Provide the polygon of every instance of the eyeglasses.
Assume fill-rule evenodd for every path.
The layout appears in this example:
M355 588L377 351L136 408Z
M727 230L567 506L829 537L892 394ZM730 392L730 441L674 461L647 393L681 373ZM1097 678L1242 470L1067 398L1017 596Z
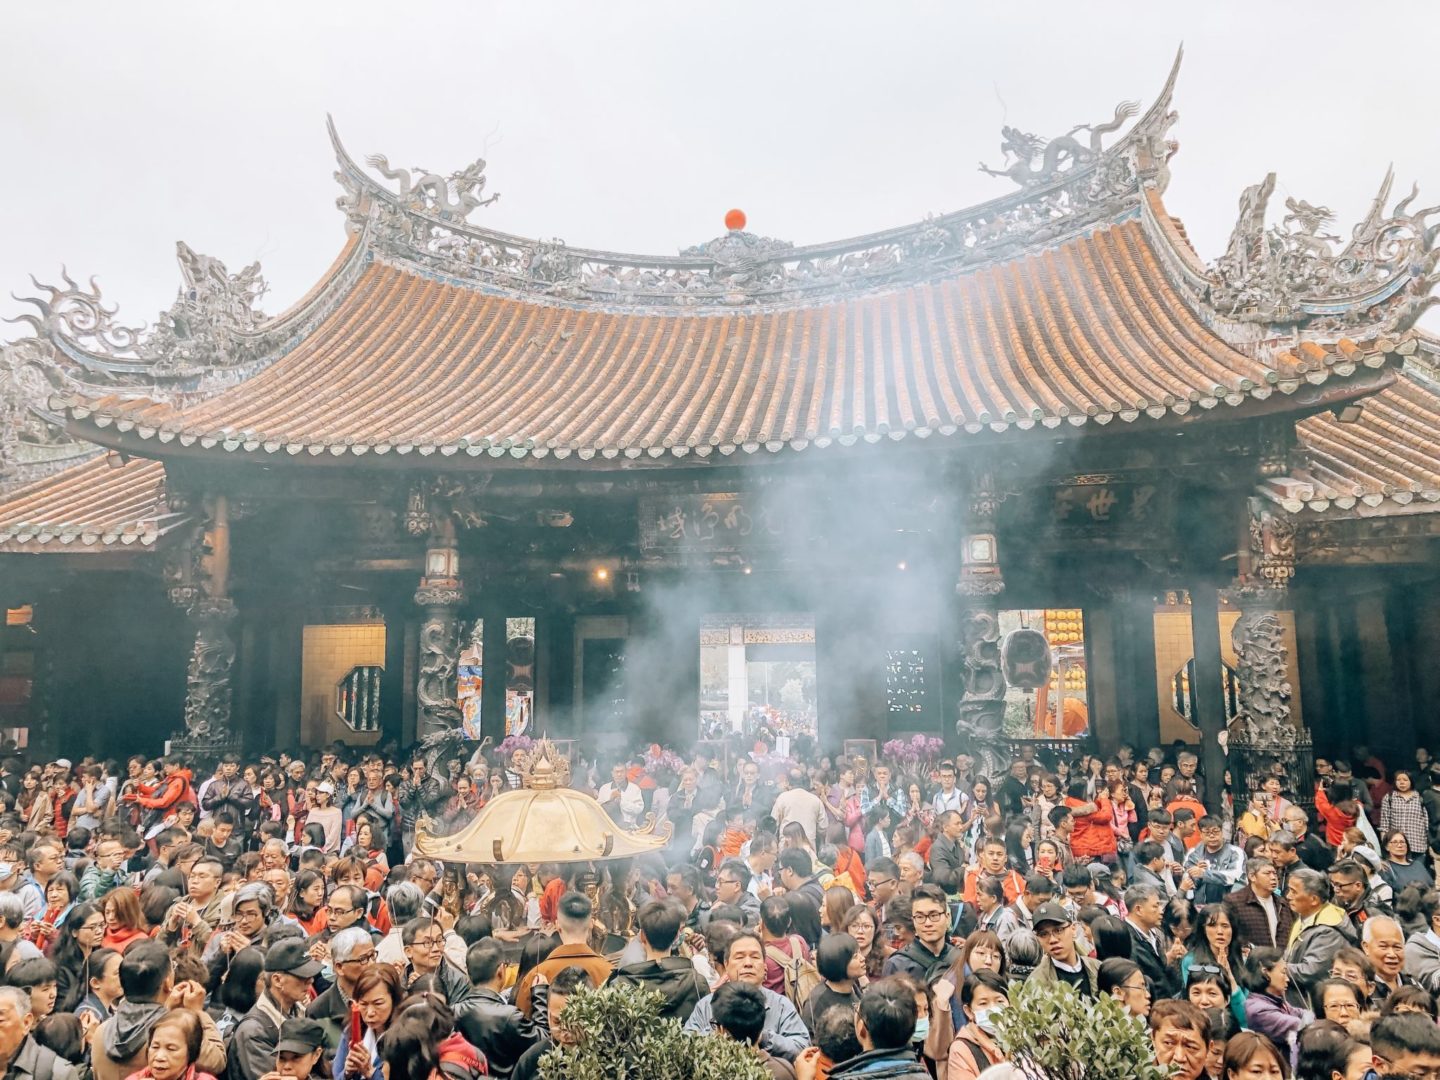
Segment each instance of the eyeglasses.
M720 877L722 878L717 878L716 885L739 885L738 879Z
M1223 971L1218 965L1204 964L1192 964L1189 970L1193 972L1199 972L1209 974L1219 974Z
M895 884L896 879L880 879L871 877L870 882L872 887L877 888Z
M331 905L329 909L330 916L341 916L355 913L358 910L354 908L338 908Z
M418 947L435 949L444 947L444 937L433 937L435 938L417 939L412 943L412 947Z
M912 912L912 917L915 922L930 922L939 920L945 917L947 913L942 911L935 912Z
M1150 991L1148 984L1142 982L1141 985L1121 984L1119 988L1128 992L1137 992L1149 995Z
M363 956L354 957L338 962L341 964L368 964L374 962L377 954L373 951Z

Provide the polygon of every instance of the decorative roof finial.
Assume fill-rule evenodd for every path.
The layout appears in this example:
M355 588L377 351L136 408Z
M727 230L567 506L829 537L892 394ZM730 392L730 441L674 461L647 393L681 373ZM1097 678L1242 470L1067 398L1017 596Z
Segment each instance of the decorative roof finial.
M741 231L745 229L747 222L747 217L743 210L736 208L728 210L724 218L724 222L727 229L733 232Z

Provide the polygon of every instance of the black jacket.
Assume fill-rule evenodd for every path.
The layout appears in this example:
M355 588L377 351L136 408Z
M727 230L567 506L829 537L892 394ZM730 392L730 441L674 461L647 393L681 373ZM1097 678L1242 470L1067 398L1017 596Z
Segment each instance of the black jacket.
M675 1018L683 1022L688 1019L700 999L710 993L708 984L695 968L691 961L682 957L671 956L659 961L648 961L622 966L611 975L607 985L643 987L660 993L666 1000L661 1012L662 1018Z
M1131 938L1131 958L1141 970L1151 989L1152 998L1156 1000L1180 996L1178 971L1167 965L1165 958L1140 932L1135 926L1127 921L1126 926ZM1165 948L1162 934L1160 948Z
M958 840L952 841L942 833L933 842L930 853L931 881L949 894L958 894L963 889L966 866L966 853L962 842Z
M481 987L455 1011L456 1027L467 1041L484 1053L492 1075L504 1078L509 1078L521 1056L537 1042L542 1033L535 1023L493 990Z
M902 950L893 954L886 960L883 970L883 975L903 974L912 976L923 982L928 982L932 973L940 973L951 967L960 954L960 950L946 941L941 953L937 956L929 952L918 939L912 941Z

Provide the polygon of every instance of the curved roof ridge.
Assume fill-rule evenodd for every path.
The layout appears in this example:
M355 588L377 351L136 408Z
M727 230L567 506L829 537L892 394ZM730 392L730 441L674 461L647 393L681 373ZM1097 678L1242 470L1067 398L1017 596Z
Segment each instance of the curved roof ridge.
M398 186L393 191L362 169L343 146L331 116L326 119L344 194L338 201L352 233L362 234L381 258L400 261L455 284L466 284L537 302L561 301L613 310L657 309L728 310L795 306L916 281L1012 257L1033 247L1058 242L1131 214L1143 191L1168 184L1168 160L1176 146L1164 137L1177 118L1170 105L1184 49L1180 49L1156 102L1111 148L1101 141L1139 111L1135 102L1122 102L1108 123L1082 125L1049 142L1012 128L1004 128L1007 169L985 171L1011 178L1021 189L974 206L851 238L800 246L736 229L672 256L651 256L573 247L561 241L525 238L470 222L469 214L498 197L480 198L486 184L483 159L447 176L420 170L392 169L384 156L372 155L366 162ZM1080 130L1090 131L1088 147L1072 136Z

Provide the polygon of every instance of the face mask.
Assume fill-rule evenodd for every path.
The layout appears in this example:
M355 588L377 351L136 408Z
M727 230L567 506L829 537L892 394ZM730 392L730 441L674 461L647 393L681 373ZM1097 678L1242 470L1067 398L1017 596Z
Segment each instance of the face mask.
M928 1017L918 1019L916 1025L915 1032L912 1041L917 1042L923 1042L928 1035L929 1025Z
M1003 1007L999 1006L992 1006L975 1010L974 1019L976 1026L986 1033L993 1036L997 1033L997 1024L998 1016Z
M8 879L13 875L14 871L13 865L9 863L0 863L0 880Z

